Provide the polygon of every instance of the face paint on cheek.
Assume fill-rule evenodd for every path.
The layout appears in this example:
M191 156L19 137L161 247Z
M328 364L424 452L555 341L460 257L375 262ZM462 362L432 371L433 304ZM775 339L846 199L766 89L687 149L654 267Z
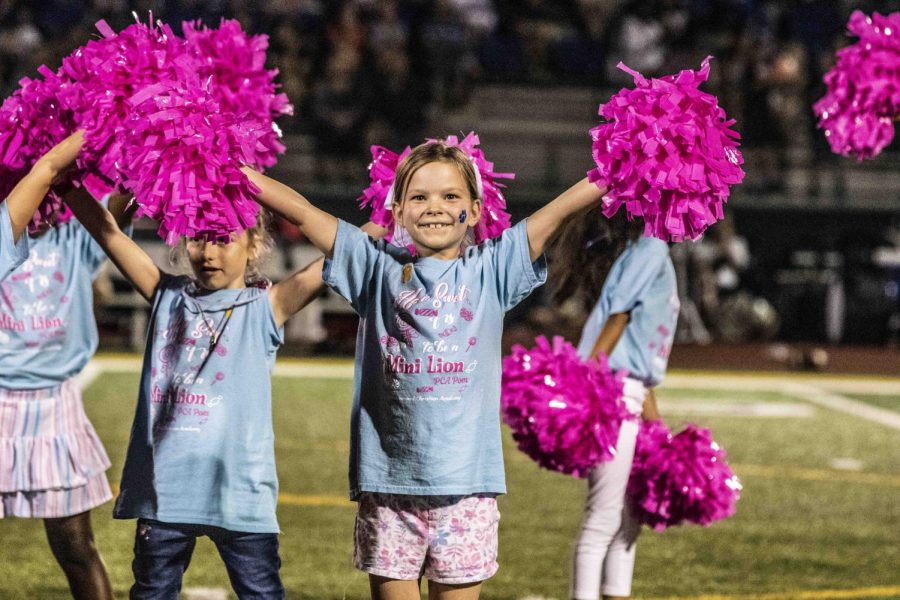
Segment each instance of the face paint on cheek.
M464 210L460 213L459 218L459 223L464 223L466 220L467 216L467 212L468 211Z

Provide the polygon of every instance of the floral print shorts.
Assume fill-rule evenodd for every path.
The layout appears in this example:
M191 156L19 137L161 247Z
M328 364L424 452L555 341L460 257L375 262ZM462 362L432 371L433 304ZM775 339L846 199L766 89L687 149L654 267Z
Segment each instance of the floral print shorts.
M402 580L413 580L424 577L437 583L450 584L474 583L488 579L497 572L498 527L500 515L494 494L481 494L461 496L425 496L373 493L366 492L360 495L355 526L354 566L376 576Z

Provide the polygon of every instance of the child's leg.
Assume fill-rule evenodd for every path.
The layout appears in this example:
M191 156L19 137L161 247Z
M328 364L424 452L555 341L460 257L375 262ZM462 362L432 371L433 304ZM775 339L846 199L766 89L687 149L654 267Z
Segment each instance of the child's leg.
M610 545L622 522L625 503L625 494L632 463L639 424L632 420L627 420L622 423L617 443L617 454L611 461L600 464L591 473L589 479L589 489L581 531L577 540L573 562L573 570L570 593L572 598L580 600L599 600L602 570Z
M135 582L129 595L132 600L176 599L181 589L183 575L189 566L198 533L198 527L190 525L180 525L141 519L137 521L137 527L132 566Z
M237 532L214 527L204 527L203 531L215 544L225 565L233 588L239 599L250 598L257 600L279 600L285 598L285 591L279 573L281 562L278 550L279 546L277 533L259 533Z
M369 577L371 596L372 600L420 600L420 584L419 580L397 580L370 574Z
M636 553L636 541L642 525L629 513L627 506L623 514L622 523L615 535L609 547L604 564L602 589L604 598L609 599L630 597L633 572Z
M456 585L444 584L429 581L429 600L478 600L483 582Z
M113 598L110 581L105 566L94 541L89 511L67 517L43 519L49 544L54 556L67 577L72 594L74 599L108 600Z

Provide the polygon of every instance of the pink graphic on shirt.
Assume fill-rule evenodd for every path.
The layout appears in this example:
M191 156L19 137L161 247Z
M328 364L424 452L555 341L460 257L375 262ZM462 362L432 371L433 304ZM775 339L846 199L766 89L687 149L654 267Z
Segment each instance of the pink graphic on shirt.
M477 338L473 336L469 338L468 342L468 346L466 347L465 352L469 352L468 351L471 347L475 346L477 342Z
M62 284L65 280L65 277L61 271L55 271L53 274L53 279L58 282Z
M470 323L474 318L474 314L470 310L465 307L462 307L459 312L461 318Z

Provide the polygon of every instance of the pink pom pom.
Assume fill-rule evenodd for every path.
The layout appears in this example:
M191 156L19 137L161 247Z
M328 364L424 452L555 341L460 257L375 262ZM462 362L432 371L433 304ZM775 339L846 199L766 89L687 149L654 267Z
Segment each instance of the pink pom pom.
M683 431L673 437L662 421L644 421L638 436L627 492L631 512L639 521L660 531L687 521L705 526L734 514L742 486L725 460L725 451L713 441L709 430L689 423Z
M623 380L609 369L605 355L600 355L597 360L585 362L580 359L575 348L561 337L553 337L552 346L544 336L536 338L536 347L530 350L518 345L514 346L511 355L504 358L501 397L503 421L510 426L519 449L545 468L579 477L587 477L592 467L615 456L619 430L626 411L622 400Z
M182 236L228 242L233 234L254 226L258 208L253 196L259 191L238 168L256 151L259 140L266 132L239 121L233 114L221 111L207 84L195 80L191 82L166 82L147 87L129 99L130 115L124 124L130 134L123 141L122 171L126 175L125 186L132 191L139 206L136 216L147 215L160 221L159 235L171 246Z
M894 136L894 119L900 117L900 12L885 16L875 13L870 18L860 11L854 11L847 26L850 33L860 38L858 42L838 51L836 64L824 77L828 92L812 107L833 151L844 156L854 154L859 161L876 156L891 142Z
M126 28L116 35L103 20L96 24L104 39L90 41L63 60L60 74L75 84L65 88L63 100L74 112L77 125L85 130L85 142L76 164L86 172L84 180L85 187L97 197L112 190L123 179L116 164L121 160L123 144L130 134L123 124L130 118L131 106L128 101L133 95L150 85L163 81L196 78L194 62L187 52L184 41L173 34L168 25L153 26L137 23Z
M266 50L269 42L266 35L249 36L242 30L239 21L222 19L218 29L200 28L199 22L184 22L183 27L185 39L198 64L198 72L201 79L211 78L210 90L224 111L231 112L244 121L258 121L257 129L263 125L268 127L266 134L258 137L259 144L248 163L259 169L273 166L277 161L276 155L285 152L285 147L280 141L281 133L273 121L280 116L293 114L293 108L285 94L276 92L277 86L274 81L278 69L265 70Z
M481 219L474 229L474 241L477 245L486 240L497 237L510 226L510 216L506 211L506 202L501 190L505 186L496 179L514 179L514 173L496 173L493 169L494 165L486 159L483 151L479 147L480 141L475 132L471 132L461 140L455 136L450 136L444 140L428 139L426 143L443 141L450 146L458 146L471 159L481 185L482 205L482 214ZM358 199L361 208L371 207L370 220L393 233L394 221L390 206L386 206L389 192L391 192L398 164L412 151L408 146L400 155L380 146L371 146L373 161L369 167L370 184ZM385 239L392 240L392 234Z
M43 79L22 78L18 89L0 105L0 201L4 200L19 181L25 176L40 157L75 130L72 111L61 103L59 96L66 83L46 66L40 66L39 71ZM29 224L29 231L34 234L45 226L68 221L72 215L55 190L51 190L39 207Z
M603 200L603 213L610 218L623 204L630 217L642 217L645 223L645 235L668 241L695 240L710 225L723 218L723 207L730 193L730 187L743 181L742 157L738 149L739 134L730 128L734 121L728 120L715 97L698 89L709 73L709 56L698 71L685 70L676 75L649 80L620 63L619 68L634 76L636 88L622 90L601 106L599 114L608 121L592 129L593 157L597 167L588 173L589 178L600 186L610 188Z

